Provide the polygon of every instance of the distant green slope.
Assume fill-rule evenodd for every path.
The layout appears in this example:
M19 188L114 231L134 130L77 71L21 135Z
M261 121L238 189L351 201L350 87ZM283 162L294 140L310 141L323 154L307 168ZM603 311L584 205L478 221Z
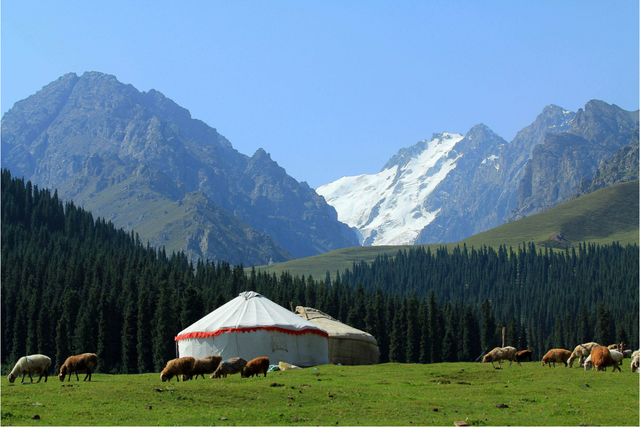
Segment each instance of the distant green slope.
M451 249L456 246L465 244L469 247L479 247L484 245L496 248L502 245L516 247L524 242L533 242L541 246L560 248L576 246L581 242L605 244L617 241L622 245L639 243L639 180L604 188L548 210L495 228L476 235L457 243L421 245L421 246L435 248L445 246ZM415 246L405 245L401 246L373 246L346 248L315 256L257 268L263 271L273 272L277 274L287 271L293 275L312 275L316 279L323 279L328 270L334 278L336 272L349 268L355 263L373 261L378 255L385 254L392 256L400 250L407 250Z

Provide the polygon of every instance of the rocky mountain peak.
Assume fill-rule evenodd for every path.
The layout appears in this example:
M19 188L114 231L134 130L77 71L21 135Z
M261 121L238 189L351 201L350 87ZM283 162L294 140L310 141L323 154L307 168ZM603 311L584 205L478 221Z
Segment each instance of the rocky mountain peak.
M16 176L22 176L43 187L60 188L60 195L97 212L106 213L115 225L148 230L150 234L142 237L163 245L182 247L171 239L206 235L209 242L237 241L239 245L252 244L239 236L269 236L289 252L282 250L276 261L296 256L307 256L357 244L356 235L337 221L335 212L309 186L299 184L261 148L250 158L234 149L226 138L203 122L192 118L190 112L155 89L142 93L131 85L120 83L114 75L87 71L79 77L72 73L63 76L28 98L17 103L2 119L2 164ZM196 214L179 206L184 195L195 192L212 201L199 206L210 213L196 215L198 219L183 219L190 232L178 232L179 219ZM231 259L250 264L259 263L260 254L246 248L236 248ZM207 258L208 253L220 260L231 247L214 249L211 245L200 245L201 252L190 252ZM226 223L213 226L202 223L203 218L216 217ZM241 253L254 254L243 261ZM158 221L165 225L151 225L147 221ZM134 205L137 213L130 212Z

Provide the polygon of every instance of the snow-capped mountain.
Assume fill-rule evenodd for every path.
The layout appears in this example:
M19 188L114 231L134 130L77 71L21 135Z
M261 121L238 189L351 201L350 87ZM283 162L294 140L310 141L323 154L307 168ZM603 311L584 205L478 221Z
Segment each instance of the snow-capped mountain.
M423 140L411 147L402 149L392 157L378 174L345 177L316 189L338 213L338 219L358 231L361 245L388 245L456 242L505 223L512 217L518 218L546 210L575 196L579 180L592 178L598 164L638 136L638 112L625 111L616 106L594 100L575 113L551 104L545 108L532 124L522 129L509 144L483 124L475 125L465 136L449 133L435 134L429 142Z
M433 136L431 141L422 140L409 150L402 150L377 174L342 178L317 189L317 193L323 196L338 211L338 219L358 231L361 245L394 245L412 243L423 229L435 218L440 209L431 209L424 203L436 188L456 166L462 155L454 149L458 143L464 139L462 135L444 132Z

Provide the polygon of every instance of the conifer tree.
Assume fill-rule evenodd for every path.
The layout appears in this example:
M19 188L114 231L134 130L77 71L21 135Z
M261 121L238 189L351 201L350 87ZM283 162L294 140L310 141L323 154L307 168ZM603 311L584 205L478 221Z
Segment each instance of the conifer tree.
M481 341L482 351L486 353L499 345L496 338L496 323L491 305L488 299L485 299L481 306Z
M480 331L480 327L478 323L478 320L470 305L467 305L463 315L463 340L462 351L460 360L465 361L472 362L481 355Z
M517 348L519 341L519 326L514 315L512 313L509 318L507 323L506 334L505 342L506 346L511 346Z
M422 334L422 330L420 322L420 303L415 293L407 300L406 315L406 359L407 363L418 363L420 358L420 342Z
M174 336L179 331L175 330L176 320L174 305L175 296L173 291L166 282L162 281L160 285L158 300L152 325L153 329L153 338L152 342L153 348L153 358L154 368L157 372L161 371L169 360L175 358L176 354Z
M442 360L442 344L444 336L444 321L443 321L441 309L436 299L435 292L431 291L429 296L428 309L428 316L427 325L429 357L431 363L440 363Z
M390 362L399 363L406 363L406 339L407 323L406 310L407 304L406 297L403 301L401 306L395 310L392 326L392 330L390 339L389 358Z
M445 325L445 331L442 344L442 356L444 362L458 362L458 342L457 338L458 334L457 330L459 322L452 305L447 300L444 307Z
M596 332L597 342L602 345L606 345L613 344L615 339L615 324L614 326L611 310L605 307L603 302L601 301L598 307L597 311L597 315Z

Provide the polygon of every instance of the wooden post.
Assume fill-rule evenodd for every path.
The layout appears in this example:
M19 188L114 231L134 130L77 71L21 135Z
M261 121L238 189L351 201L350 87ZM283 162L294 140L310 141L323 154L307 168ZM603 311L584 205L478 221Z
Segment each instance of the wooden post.
M505 345L505 337L506 327L503 327L502 330L502 346L504 349Z

